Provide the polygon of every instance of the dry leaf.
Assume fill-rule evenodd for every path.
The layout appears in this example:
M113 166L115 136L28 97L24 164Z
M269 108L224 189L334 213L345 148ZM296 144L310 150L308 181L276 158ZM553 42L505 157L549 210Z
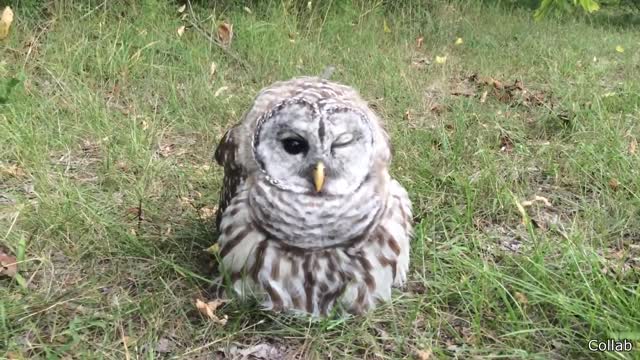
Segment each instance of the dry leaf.
M628 152L632 155L636 154L637 142L638 141L634 138L632 138L629 144L628 148Z
M509 153L514 150L514 145L513 141L507 134L503 134L500 138L500 151Z
M488 96L488 91L484 91L482 95L481 94L480 103L484 103L486 102L487 94Z
M0 40L4 39L8 36L11 24L12 24L14 16L13 12L9 6L8 6L6 7L5 7L0 16Z
M252 13L251 9L245 6L244 8L243 6L243 10L249 14L253 14Z
M220 43L224 46L228 46L230 45L233 38L233 25L226 22L223 22L218 26L217 31L217 37Z
M178 13L182 13L184 12L186 8L186 4L183 5L178 8Z
M15 164L9 164L8 166L0 165L0 173L9 175L17 178L26 176L26 174L22 168Z
M212 62L210 66L210 75L212 78L215 74L217 69L217 66L215 62Z
M455 45L459 45L463 44L463 39L461 38L457 38L455 42Z
M436 56L435 58L435 62L439 64L443 64L446 63L447 57L445 56Z
M22 354L14 352L7 352L6 355L7 360L23 360L26 358L22 356Z
M261 343L243 350L233 351L229 354L231 358L263 360L282 359L286 358L285 353L283 348L275 346L272 344L265 343Z
M200 299L196 299L196 304L195 302L196 307L201 314L207 317L211 320L222 325L226 324L228 320L227 314L220 318L215 314L216 310L223 304L227 301L221 299L217 299L210 301L206 303Z
M544 205L548 207L552 207L552 205L550 201L546 198L541 196L535 195L533 199L532 200L524 201L521 203L523 207L526 207L531 206L536 202L540 202L544 203Z
M7 276L13 278L17 275L17 261L15 257L7 254L4 251L0 250L0 276Z
M216 243L212 245L208 248L204 251L210 254L215 255L219 253L220 248L218 243Z
M221 93L228 89L228 87L227 86L223 86L221 87L214 93L214 97L217 97L221 95Z
M424 39L425 38L421 36L416 39L416 46L417 48L421 48L423 45Z
M186 28L183 24L183 26L181 26L177 29L177 33L179 37L181 37L185 31L185 27Z
M430 360L432 356L432 351L431 349L427 349L425 350L417 350L416 353L416 359L419 360Z
M517 302L522 305L527 305L528 303L528 299L525 294L519 292L515 292L514 296Z
M623 53L625 50L623 46L619 45L617 46L616 46L615 50L620 53Z
M167 353L171 352L173 345L172 341L168 339L163 337L156 344L155 348L155 352L160 353Z
M387 22L385 18L383 21L383 29L384 33L391 33L391 31L390 27L389 27Z
M132 217L135 218L143 219L142 208L138 207L131 207L125 210L127 215Z
M170 143L168 144L164 144L159 147L158 152L159 155L164 158L171 156L175 149L175 144Z
M217 207L203 207L198 210L199 217L203 220L207 220L212 218L216 215L217 209Z
M611 178L609 181L609 186L613 191L617 191L617 190L619 186L620 185L618 180L615 178Z
M413 60L411 64L412 67L419 69L425 68L426 66L431 64L431 61L428 59L424 58L420 58L420 59Z

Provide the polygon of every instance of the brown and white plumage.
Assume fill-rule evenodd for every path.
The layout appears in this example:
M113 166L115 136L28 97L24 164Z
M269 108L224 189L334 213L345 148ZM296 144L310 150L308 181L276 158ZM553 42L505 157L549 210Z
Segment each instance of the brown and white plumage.
M408 269L411 232L411 204L405 189L388 175L388 166L391 159L389 139L378 118L353 88L315 77L301 77L271 85L260 92L241 122L227 132L216 149L215 160L225 168L217 218L222 271L239 294L257 296L266 308L297 311L314 315L325 315L337 305L352 313L360 313L374 307L377 302L390 299L391 287L403 285Z

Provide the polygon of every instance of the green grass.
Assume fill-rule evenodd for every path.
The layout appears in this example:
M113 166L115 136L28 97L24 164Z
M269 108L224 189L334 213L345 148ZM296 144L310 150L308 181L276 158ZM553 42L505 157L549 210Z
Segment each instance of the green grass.
M18 257L21 281L0 277L0 354L10 358L200 358L229 355L256 344L271 344L302 358L412 358L417 351L432 351L434 358L640 358L639 352L596 354L587 349L588 339L632 338L640 349L640 154L629 147L640 138L640 31L564 19L533 23L530 12L462 2L390 8L341 2L297 8L286 1L263 2L246 12L241 5L193 6L202 29L213 34L219 20L229 19L235 32L229 56L190 25L180 38L176 29L187 24L170 1L150 0L128 5L53 2L44 12L18 2L12 35L1 44L0 86L13 78L22 80L0 108L0 234L3 250ZM238 119L261 87L292 76L318 74L330 63L337 67L332 79L357 87L387 121L394 145L393 175L409 189L417 220L409 284L392 302L363 317L309 322L260 311L254 305L231 302L220 310L230 318L225 327L206 320L195 310L194 298L209 298L207 280L212 258L204 251L214 240L207 212L216 204L222 170L211 163L212 152L224 130ZM543 106L519 106L496 97L490 87L480 88L475 98L451 95L472 72L510 84L519 78L528 91L546 95ZM517 204L536 195L547 197L552 207L537 203L526 208L531 221L523 223ZM447 55L445 64L437 64L434 57ZM425 37L422 48L415 47L418 36ZM436 115L430 108L448 109ZM392 32L383 31L384 18ZM218 69L210 76L212 61Z

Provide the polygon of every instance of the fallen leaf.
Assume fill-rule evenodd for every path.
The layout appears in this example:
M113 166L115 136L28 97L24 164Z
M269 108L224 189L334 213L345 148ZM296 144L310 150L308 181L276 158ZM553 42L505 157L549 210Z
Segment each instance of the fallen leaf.
M5 276L13 278L17 275L17 262L16 257L10 255L5 253L4 251L0 250L0 277Z
M428 59L424 58L420 58L420 59L413 60L411 64L412 67L420 69L425 68L426 66L431 64L431 61Z
M435 62L439 64L443 64L446 63L447 57L445 56L436 56L435 58Z
M217 66L215 62L212 62L210 66L210 75L212 78L215 74L217 69Z
M212 245L208 248L204 251L210 254L215 255L219 253L220 248L218 243L216 243Z
M500 138L500 151L503 152L509 153L509 152L513 151L514 145L513 141L507 134L503 134Z
M384 33L391 33L391 31L390 27L389 27L387 22L385 18L383 21L383 29Z
M0 165L0 173L10 175L10 176L18 178L26 176L26 174L22 168L15 164L10 164L7 166L3 165Z
M432 356L432 350L430 349L426 349L424 350L417 350L416 353L416 359L419 360L430 360Z
M249 8L245 6L244 8L243 6L243 10L249 14L252 14L252 10Z
M481 96L480 101L480 103L484 103L486 102L487 94L488 96L488 91L484 91Z
M629 144L628 148L628 152L632 155L636 154L637 142L638 141L634 138L632 138Z
M436 114L436 115L440 115L449 109L448 108L446 105L442 104L433 104L435 105L431 106L430 111Z
M310 10L312 9L312 1L308 1L307 4L307 9Z
M282 359L286 358L285 353L282 348L273 345L273 344L262 343L242 350L237 351L237 354L230 354L232 358L250 359L261 360Z
M132 217L134 218L143 219L142 208L138 207L131 207L127 209L126 210L127 215Z
M177 29L177 33L179 37L181 37L185 31L185 27L186 28L183 24L183 26L181 26Z
M622 53L625 51L624 47L620 45L617 45L615 49L617 52Z
M455 45L462 45L463 43L463 39L461 38L457 38L455 42Z
M196 307L201 314L207 317L211 320L222 325L226 324L229 316L225 315L220 319L215 313L218 308L227 301L221 299L217 299L210 301L206 303L200 299L196 299L196 304L195 302Z
M178 13L182 13L184 12L186 8L186 4L183 5L178 8Z
M425 38L421 36L416 39L416 46L417 48L421 48L423 45L424 39Z
M514 296L517 302L522 305L527 305L528 303L528 299L525 294L519 292L515 292Z
M217 37L220 43L224 46L228 46L230 45L233 38L233 25L229 23L225 22L223 22L218 26L217 31Z
M26 359L21 353L13 352L7 352L6 355L7 360L24 360Z
M157 152L161 157L166 158L172 155L175 149L175 144L169 143L168 144L164 144L160 146Z
M532 200L524 201L521 203L523 207L528 207L534 205L532 204L536 202L540 202L544 203L544 205L548 207L552 207L552 205L550 201L546 198L541 196L535 195L533 199Z
M218 97L223 92L229 88L227 86L223 86L221 87L214 93L214 97Z
M7 7L5 7L0 16L0 40L4 39L8 36L11 24L12 24L14 16L14 14L12 10L8 5Z
M203 207L198 210L199 217L203 220L207 220L212 218L216 215L217 209L217 207Z
M618 180L615 178L611 178L609 181L609 186L613 191L617 191L619 186L620 185Z
M160 353L168 353L172 351L173 344L171 340L168 339L163 337L156 344L155 348L155 352Z
M408 110L404 112L403 118L404 120L409 121L412 119L412 115L410 111Z

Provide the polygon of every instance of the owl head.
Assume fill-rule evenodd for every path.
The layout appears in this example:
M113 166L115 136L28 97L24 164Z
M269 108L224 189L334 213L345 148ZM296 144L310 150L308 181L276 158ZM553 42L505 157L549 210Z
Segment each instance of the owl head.
M368 179L378 164L386 165L389 160L388 145L379 126L378 119L368 107L335 97L312 100L302 94L284 100L276 104L258 119L252 143L253 156L262 174L275 186L283 190L304 194L315 194L319 196L339 196L352 193Z

